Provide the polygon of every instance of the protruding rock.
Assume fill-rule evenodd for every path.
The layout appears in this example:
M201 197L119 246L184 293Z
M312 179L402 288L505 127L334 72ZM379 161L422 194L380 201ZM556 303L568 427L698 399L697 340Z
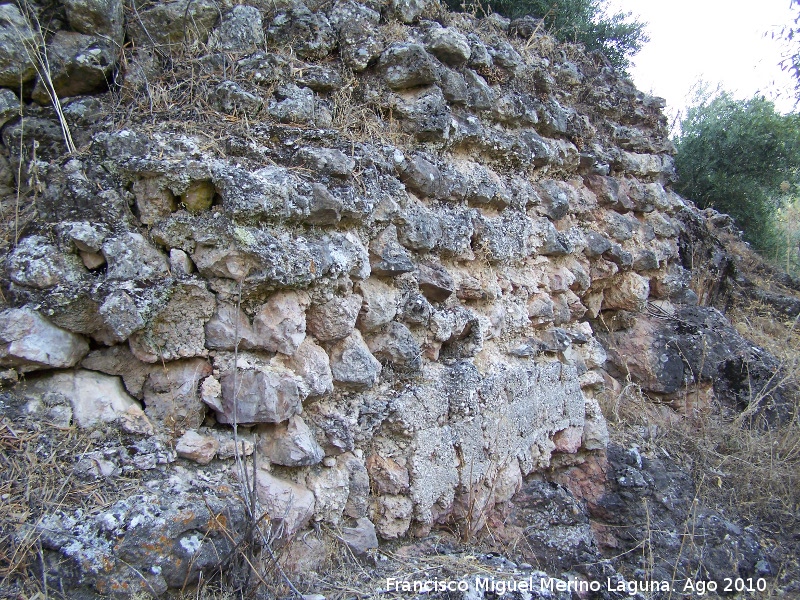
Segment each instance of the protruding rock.
M409 529L413 515L413 504L410 498L406 496L379 496L377 504L376 527L377 531L381 538L389 540L398 538L404 535Z
M255 368L248 368L225 373L221 378L222 404L222 411L217 414L218 422L231 424L235 421L240 424L265 423L276 423L284 421L302 410L301 380L289 370L273 366L255 366Z
M390 225L370 243L370 249L372 270L375 274L393 276L412 271L414 270L414 265L408 252L399 242L395 225Z
M139 213L139 220L146 225L151 225L175 211L177 206L173 193L167 186L165 180L158 178L137 179L133 185L133 191L136 201L136 207Z
M633 272L628 272L618 278L615 285L608 286L604 292L604 296L603 309L620 309L632 311L640 311L643 307L649 295L649 280Z
M585 450L605 450L609 442L609 434L606 421L604 417L600 406L597 400L593 398L586 398L585 421L582 438L582 445Z
M466 63L469 59L471 55L471 50L470 45L466 37L456 29L451 27L432 27L428 33L427 38L427 48L438 58L444 63L456 66Z
M213 316L205 325L206 346L211 349L233 350L237 347L244 350L258 348L258 342L252 327L245 313L235 305L226 303L219 303Z
M138 403L126 393L119 378L81 369L71 371L56 372L30 382L25 389L30 392L43 393L51 392L61 394L69 399L73 409L73 418L78 427L85 428L121 420L125 414L136 415L146 424L147 420ZM153 426L149 426L150 434Z
M38 289L48 289L60 284L73 284L78 282L85 271L81 262L76 256L62 253L53 243L43 236L34 235L21 239L8 258L6 263L10 279L17 284Z
M555 446L554 451L563 453L572 454L576 453L581 446L583 431L583 427L577 427L571 426L556 433L553 439Z
M106 241L101 248L108 263L107 278L119 280L151 280L168 276L168 266L166 257L139 233L127 232Z
M379 332L368 337L368 348L377 359L386 361L398 370L406 370L411 371L418 370L422 364L421 351L419 345L407 327L401 323L395 322L390 322Z
M348 337L340 341L331 348L331 368L333 376L335 382L357 389L364 389L372 387L376 383L381 371L381 364L371 353L357 330L351 333Z
M108 88L109 83L112 79L111 74L116 63L117 49L107 40L97 36L65 31L57 31L47 47L49 75L56 95L61 98L102 91ZM41 82L37 82L32 94L34 100L43 105L48 105L52 102L50 95Z
M339 150L327 148L316 148L308 146L303 148L296 153L296 158L303 164L320 172L341 177L345 177L351 174L355 167L355 161Z
M171 362L156 366L150 374L143 387L143 400L146 407L145 411L152 421L159 423L167 429L182 431L188 429L194 429L202 425L206 410L199 396L200 382L212 372L211 364L203 359L196 358L187 360Z
M189 276L195 269L194 264L188 254L182 250L174 248L170 250L169 257L169 264L170 270L173 276L179 279Z
M211 435L202 435L193 430L185 432L177 441L175 448L177 455L203 465L210 463L219 448L219 441Z
M319 396L330 392L334 389L329 357L326 352L309 338L306 338L295 353L287 363L295 373L299 375L308 389L309 396Z
M320 463L324 456L324 452L314 438L313 434L301 417L295 415L283 423L262 426L259 430L260 436L259 450L268 458L271 463L287 466L308 466Z
M211 207L216 191L212 182L208 180L200 180L191 182L181 198L183 206L191 213L199 213L209 209Z
M232 81L222 81L211 93L209 98L213 106L220 111L229 114L245 115L251 118L257 115L261 110L264 104L263 99L258 96L247 91L238 84Z
M293 84L287 84L277 89L275 93L276 99L270 102L268 111L274 118L283 123L310 123L314 121L315 113L314 92L308 88L301 88Z
M347 337L353 330L361 307L362 299L359 295L353 294L345 297L335 297L331 300L323 304L314 306L308 311L307 320L308 331L321 341L332 341Z
M362 555L373 549L378 548L378 542L374 525L366 516L358 519L355 527L342 527L342 538L351 550L357 555Z
M330 23L338 34L341 60L350 68L357 72L361 72L379 57L385 46L384 40L379 28L380 14L374 10L351 0L341 0L336 2L329 15Z
M136 18L129 20L127 25L128 35L137 46L166 45L189 43L193 41L205 42L211 29L219 17L218 7L210 0L168 0L137 11Z
M304 339L306 334L306 317L305 312L309 304L308 296L303 292L288 291L275 293L258 312L253 321L253 328L256 347L289 355L293 355L297 350Z
M129 341L132 352L142 361L154 363L161 360L167 361L206 355L204 326L213 314L215 302L214 297L203 284L190 280L186 280L175 285L169 301L156 313L143 329L132 336Z
M395 157L395 164L401 179L411 191L423 197L435 199L443 195L443 177L438 167L419 154L408 160L398 151Z
M223 18L221 23L212 35L209 41L211 46L222 51L235 52L249 52L263 48L264 38L261 14L257 7L242 5L235 5L230 12Z
M425 206L416 205L408 208L402 216L403 222L398 231L398 239L405 247L416 250L432 250L441 237L441 227L436 214Z
M106 37L121 47L124 37L124 27L123 0L63 0L70 26L75 31L89 35L97 35Z
M95 338L104 343L111 344L122 342L126 340L135 332L144 327L145 321L132 298L124 290L114 290L102 303L98 311L103 320L104 327L102 331L93 334Z
M333 49L336 41L333 30L325 14L311 12L302 4L295 4L291 9L285 12L279 12L273 19L267 32L270 42L278 45L290 47L299 57L310 60L320 60L326 57Z
M363 331L373 331L392 320L396 314L399 297L399 293L397 289L375 278L371 278L359 283L357 288L363 298L361 311L357 322L359 329Z
M389 5L391 10L400 21L407 24L413 23L419 20L423 14L431 8L432 4L431 0L391 0Z
M154 366L140 361L134 356L127 345L119 345L91 351L81 362L81 366L86 369L97 371L111 375L121 376L128 393L138 398L142 398L143 385Z
M20 84L31 80L36 74L33 51L38 47L39 42L29 23L21 13L14 3L0 5L0 85L19 89Z
M435 67L434 63L423 47L417 44L396 42L387 48L381 56L380 65L387 83L392 90L400 90L432 84L436 79Z
M65 368L74 366L86 355L89 349L88 344L82 337L58 328L47 321L36 312L28 308L12 309L0 311L0 365L7 367L15 367L20 373L49 368Z
M430 302L443 302L453 294L455 290L455 282L453 278L445 268L438 264L431 263L418 265L416 276L420 290Z
M305 487L278 478L264 469L260 469L256 475L256 488L258 497L264 509L273 521L282 522L285 535L290 536L305 525L314 514L315 502L314 494Z
M401 495L407 493L409 486L409 477L408 470L390 458L385 458L378 454L373 454L367 460L366 466L369 474L372 485L375 486L377 493L387 495Z

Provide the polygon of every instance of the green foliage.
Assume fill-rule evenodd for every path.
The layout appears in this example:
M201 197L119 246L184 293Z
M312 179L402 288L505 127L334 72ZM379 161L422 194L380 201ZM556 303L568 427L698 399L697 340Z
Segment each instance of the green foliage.
M543 19L545 27L549 32L561 41L580 42L589 50L600 50L613 65L623 71L629 66L631 57L637 53L648 39L645 33L645 24L637 21L630 21L630 13L607 14L605 8L606 0L478 0L483 10L496 12L510 18L516 18L527 15ZM445 0L451 10L460 10L464 5L463 0Z
M783 245L777 223L778 212L782 205L787 182L797 182L800 159L800 115L782 115L776 112L773 103L759 97L744 101L736 100L725 92L690 109L681 125L682 131L675 141L678 151L675 162L679 179L676 190L703 208L711 207L731 215L755 249L772 257Z
M796 102L800 104L800 0L790 0L790 6L797 9L797 15L791 24L784 26L777 31L772 33L773 38L783 39L787 45L787 50L783 58L779 64L783 70L790 72L795 79L795 94Z

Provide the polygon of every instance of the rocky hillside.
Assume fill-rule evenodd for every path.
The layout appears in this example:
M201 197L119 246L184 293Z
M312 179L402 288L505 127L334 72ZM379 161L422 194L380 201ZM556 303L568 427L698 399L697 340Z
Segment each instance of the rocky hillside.
M9 597L147 597L234 589L265 594L375 594L386 578L354 583L346 571L372 562L373 573L412 580L420 562L445 552L435 571L460 580L482 573L525 573L605 586L595 597L627 597L628 582L664 581L682 590L687 578L720 582L736 576L791 590L793 573L755 527L699 499L698 474L667 451L644 449L659 429L704 415L741 416L736 427L783 427L793 422L794 390L787 363L745 339L723 313L747 296L798 314L792 289L772 294L746 277L725 244L737 243L721 215L701 213L670 189L674 172L662 100L641 93L602 58L554 41L536 20L451 14L430 0L282 2L64 0L0 4L0 174L6 253L2 270L0 440L0 577ZM646 426L621 431L620 405L653 416ZM468 569L461 543L502 553L483 555Z

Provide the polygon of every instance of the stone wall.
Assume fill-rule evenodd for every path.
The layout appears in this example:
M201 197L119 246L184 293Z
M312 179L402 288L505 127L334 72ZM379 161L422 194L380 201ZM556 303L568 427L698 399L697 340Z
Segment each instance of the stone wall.
M669 187L674 175L662 100L644 95L599 56L555 43L535 20L448 14L435 4L418 0L246 5L180 0L153 4L65 1L54 9L56 34L46 36L52 67L50 90L60 97L64 116L60 122L28 56L9 52L0 57L3 110L3 185L35 203L36 214L7 253L2 283L7 306L0 316L0 363L29 413L79 427L118 427L132 440L108 470L159 474L159 494L141 500L164 518L146 533L178 541L158 551L189 560L190 567L147 570L148 590L176 587L210 564L208 544L217 544L197 494L162 482L209 469L219 481L236 481L233 429L259 464L255 482L261 506L286 534L297 534L319 521L384 540L424 535L440 523L477 531L512 498L529 474L605 448L609 440L598 395L629 377L645 380L658 358L625 351L626 332L646 305L672 315L676 304L696 304L678 242L681 212L695 214ZM109 549L98 563L47 533L44 546L74 560L74 581L105 591L144 585L124 567L148 563L146 556ZM155 81L182 60L197 80L176 80L173 112L139 112L156 94ZM86 549L104 527L130 546L143 508L125 500L112 527L98 521L84 536ZM655 395L684 391L696 378L673 351L675 368L653 375ZM13 4L6 4L0 37L9 49L18 35L37 41L37 30ZM179 494L197 517L186 527L164 504L168 494ZM61 515L47 521L47 532L74 529L77 516ZM69 125L78 150L65 155L61 123ZM25 118L18 118L20 80ZM124 39L137 51L119 51Z

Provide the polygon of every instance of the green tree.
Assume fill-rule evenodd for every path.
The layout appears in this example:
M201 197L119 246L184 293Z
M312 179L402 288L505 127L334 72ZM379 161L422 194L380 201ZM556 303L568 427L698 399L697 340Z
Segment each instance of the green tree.
M749 100L736 100L724 92L691 108L681 124L681 133L675 140L678 151L675 160L679 180L675 189L702 208L712 207L733 217L747 239L760 252L773 256L783 245L777 224L777 217L786 189L784 182L796 183L800 166L800 118L797 114L783 115L776 112L773 103L761 97L755 97Z
M644 23L630 19L632 13L619 13L609 14L606 9L607 0L477 0L484 10L496 12L510 18L516 18L527 15L543 19L545 28L559 40L582 43L588 50L600 50L614 66L624 71L630 66L630 58L638 52L649 39L646 35ZM465 5L463 0L445 0L451 10L460 10Z

